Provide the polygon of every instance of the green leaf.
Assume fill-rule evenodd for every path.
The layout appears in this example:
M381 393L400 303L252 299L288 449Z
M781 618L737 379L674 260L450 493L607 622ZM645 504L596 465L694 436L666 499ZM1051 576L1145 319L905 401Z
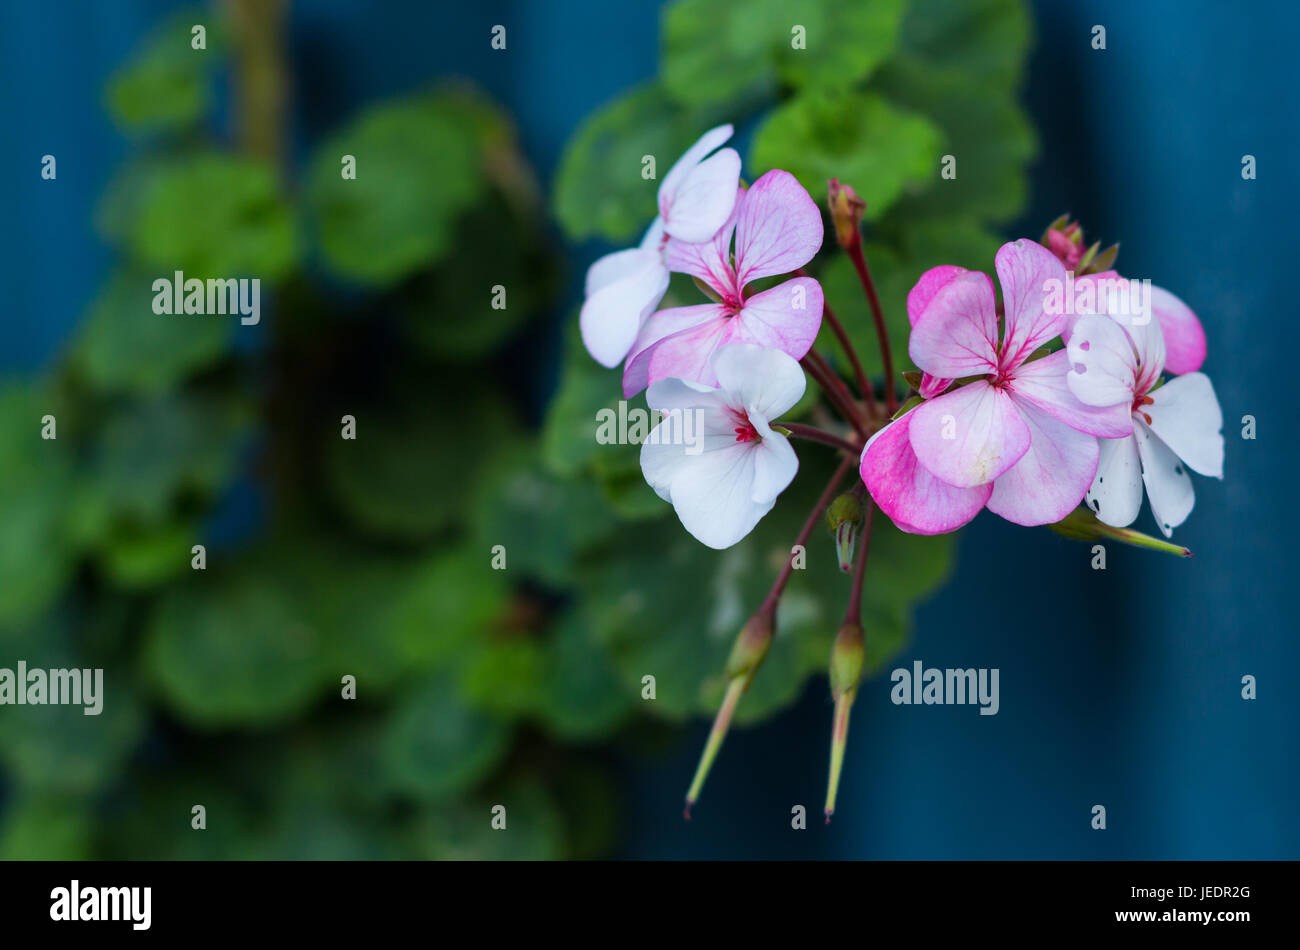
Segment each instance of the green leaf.
M154 526L118 526L103 543L101 562L108 577L119 587L137 589L153 587L177 576L189 569L191 548L200 536L198 526L188 521L176 521Z
M480 122L468 120L464 99L445 100L437 94L424 94L399 100L368 112L321 145L311 162L307 190L325 260L340 276L368 285L384 287L442 259L458 241L458 218L479 200L484 189L482 142L491 118L486 113ZM342 178L342 157L349 155L356 159L356 179Z
M691 106L747 103L774 95L779 79L795 86L850 87L867 77L894 49L905 4L904 0L881 0L867 4L859 0L813 0L792 10L785 0L677 0L664 13L661 73L666 90L678 101Z
M871 93L821 92L806 91L773 111L756 133L750 156L755 175L780 167L797 177L819 204L825 203L828 179L835 177L852 186L867 204L866 216L870 221L880 217L907 190L927 186L938 179L941 133L922 115L898 108L879 96Z
M187 722L207 729L240 725L266 725L289 718L304 709L334 672L323 669L320 634L309 622L302 608L261 570L222 575L210 568L186 584L167 590L157 606L147 628L142 658L145 674L166 705Z
M467 705L449 677L438 676L407 697L393 710L382 740L382 759L388 780L396 789L421 799L444 799L462 792L486 776L504 755L510 743L511 729L498 719Z
M76 799L29 795L7 806L4 819L0 824L0 861L38 860L61 861L83 861L91 859L91 815L85 804Z
M463 390L471 385L463 377L442 376L424 389L397 395L381 409L356 409L356 439L341 439L338 427L325 432L325 474L331 497L356 526L377 537L414 542L464 520L475 485L489 469L500 446L508 445L514 434L513 419L502 403L489 395L466 400Z
M208 109L211 101L210 72L213 64L222 61L225 43L223 24L213 19L209 11L194 9L175 14L165 24L153 31L142 47L109 81L107 96L108 109L119 124L133 130L180 130L197 123ZM191 29L198 22L206 27L205 49L193 50Z
M440 805L421 814L410 837L418 843L420 858L442 861L472 860L477 861L541 861L558 859L564 855L564 818L542 784L527 778L519 778L479 799ZM507 822L502 829L493 826L493 819L499 817ZM499 805L505 812L494 811Z
M69 418L60 412L58 402L44 387L9 384L0 389L0 514L4 529L0 534L0 623L32 619L52 603L72 575L75 551L70 516L74 486L71 461L66 450ZM42 439L43 417L49 414L62 421L61 439Z
M647 85L630 92L590 115L567 145L556 176L553 206L557 218L571 240L599 236L622 243L645 230L657 212L656 199L659 183L683 151L712 125L676 106L657 85ZM644 158L651 155L655 162L655 178L643 178Z
M917 0L905 23L900 53L881 71L875 87L901 105L925 114L944 130L943 153L955 157L955 178L937 180L933 188L898 209L902 220L927 214L938 218L955 215L974 216L983 221L1005 221L1017 215L1027 195L1026 163L1036 154L1037 142L1027 118L1014 99L1029 40L1028 14L1019 0L977 0L973 3L944 0Z
M413 338L434 357L469 359L480 357L498 347L548 302L554 289L552 259L541 244L531 215L514 214L503 198L494 194L461 219L456 242L446 257L433 271L419 275L402 292L402 311Z
M632 712L638 693L624 681L607 650L595 637L580 613L572 611L560 619L547 644L545 657L546 673L542 680L543 695L537 711L539 719L548 733L563 741L591 741L609 736Z
M141 203L131 231L129 249L141 266L158 269L160 277L173 278L174 270L183 270L185 279L231 279L245 276L272 283L282 278L296 262L299 253L297 227L271 168L252 159L212 152L202 152L177 158L160 168L140 197ZM209 314L197 319L230 321L240 319L230 315ZM174 314L170 319L185 319Z
M158 394L220 360L225 353L238 318L222 315L192 315L154 314L152 277L139 271L122 271L115 276L99 292L79 333L70 358L72 367L94 389L107 393Z

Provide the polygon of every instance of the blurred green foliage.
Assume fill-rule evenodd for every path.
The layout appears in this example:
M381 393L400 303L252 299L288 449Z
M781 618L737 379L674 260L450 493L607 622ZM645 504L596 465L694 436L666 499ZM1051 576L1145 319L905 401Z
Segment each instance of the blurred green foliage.
M712 712L722 692L721 667L738 628L768 587L828 472L829 453L806 450L799 479L748 540L720 553L690 539L640 476L637 446L596 443L596 412L617 407L619 374L591 362L567 319L561 383L538 430L513 395L511 349L558 302L559 268L543 205L506 115L467 85L441 85L366 109L319 145L301 174L222 142L209 128L212 74L235 38L213 23L207 57L188 57L190 16L169 21L111 81L106 103L139 146L105 192L97 222L120 258L62 363L43 378L0 388L0 666L104 667L107 697L100 718L73 707L6 707L0 715L0 858L544 858L602 856L617 842L618 798L605 763L623 734ZM851 183L870 203L869 251L900 354L906 352L905 293L922 269L943 262L985 267L997 243L991 227L1017 210L1034 141L1013 97L1029 32L1019 0L814 0L804 5L807 50L793 50L784 4L770 0L682 0L665 7L661 74L593 115L575 135L556 178L552 210L568 236L626 241L649 224L657 183L640 179L643 154L669 161L712 123L736 120L754 128L746 177L786 166L820 198L830 174ZM823 668L849 585L820 531L781 605L778 638L738 717L753 722L789 705ZM878 670L906 640L912 607L944 580L950 542L904 535L877 518L865 605L870 665ZM188 277L260 277L264 315L256 327L233 316L154 315L151 282L178 269ZM871 370L880 371L873 333L851 269L828 252L817 270ZM695 300L696 290L678 277L664 306ZM939 180L939 157L958 155L958 180ZM491 830L493 805L507 805L509 835ZM207 545L207 570L191 570L191 545ZM191 831L191 807L206 807L207 831ZM43 415L57 416L58 439L40 438ZM641 700L643 676L656 676L657 700ZM341 698L343 676L356 676L356 701ZM340 438L343 416L355 417L356 440ZM356 157L356 180L342 177L342 155ZM490 306L496 284L509 294L505 310Z

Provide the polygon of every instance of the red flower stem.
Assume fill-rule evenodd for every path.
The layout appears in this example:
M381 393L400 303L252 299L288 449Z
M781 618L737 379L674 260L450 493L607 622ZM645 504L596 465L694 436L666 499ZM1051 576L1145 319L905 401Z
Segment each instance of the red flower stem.
M814 527L851 466L856 463L856 456L851 455L844 458L829 481L795 540L793 547L806 546ZM789 556L786 560L759 610L774 615L777 603L793 571L793 556Z
M861 247L861 240L854 242L846 249L857 272L871 307L883 359L885 378L885 392L888 415L892 416L897 408L896 389L891 348L888 337L883 313L876 289Z
M826 394L835 404L847 421L865 437L869 434L870 428L844 382L815 350L810 350L799 363L814 377Z
M829 303L823 302L823 317L828 323L851 365L859 391L873 415L878 415L874 392L866 376L860 360L843 325L834 312ZM799 276L808 276L804 268L799 268L794 273Z
M861 450L859 446L830 432L807 425L782 421L774 424L789 431L792 436L834 447L846 452L855 457L860 454Z
M867 497L864 501L864 521L861 532L858 558L849 601L845 615L845 624L861 624L862 600L866 563L868 559L873 515L875 506L871 498Z

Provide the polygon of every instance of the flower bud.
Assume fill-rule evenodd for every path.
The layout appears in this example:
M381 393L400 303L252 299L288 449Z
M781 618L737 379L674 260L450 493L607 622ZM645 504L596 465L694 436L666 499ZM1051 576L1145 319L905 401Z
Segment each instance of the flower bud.
M851 186L841 184L838 179L832 178L828 184L828 205L836 233L837 241L842 248L847 249L861 242L860 223L866 208L865 202L859 197Z
M835 540L837 555L841 571L847 572L851 569L856 542L863 520L863 514L861 500L854 492L848 492L835 499L827 508L826 517L827 524Z
M1095 513L1081 505L1059 522L1048 526L1054 531L1070 539L1086 541L1111 540L1130 545L1173 554L1182 557L1195 556L1188 548L1146 535L1130 528L1121 528L1108 525L1096 518Z
M832 649L829 675L832 695L835 703L827 795L825 806L826 823L829 823L834 810L847 739L850 711L855 698L865 659L865 643L861 627L855 623L846 623L839 631Z
M691 808L698 798L707 775L725 737L737 705L766 656L774 634L774 611L760 608L747 622L735 641L725 668L728 683L721 706L717 714L685 801L684 817L689 821Z
M1045 232L1041 241L1054 255L1058 257L1069 271L1075 271L1084 255L1083 238L1082 230L1077 222L1070 221L1068 215L1063 215L1051 224Z

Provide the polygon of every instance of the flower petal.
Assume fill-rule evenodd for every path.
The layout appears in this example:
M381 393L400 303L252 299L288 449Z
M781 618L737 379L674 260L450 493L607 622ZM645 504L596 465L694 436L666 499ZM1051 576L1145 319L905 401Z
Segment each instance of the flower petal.
M1125 527L1133 523L1140 512L1143 495L1142 468L1135 436L1130 435L1119 439L1102 439L1099 443L1100 454L1095 478L1085 497L1085 503L1103 523L1117 527Z
M798 276L749 298L731 322L727 336L729 340L752 343L779 350L796 359L802 358L812 347L821 325L824 305L822 288L814 278Z
M920 464L911 445L909 430L914 413L909 412L876 433L865 446L860 461L860 475L875 502L899 528L910 533L929 535L951 532L969 522L984 506L992 491L992 483L965 489L943 483Z
M992 281L987 275L977 271L955 276L935 293L913 327L909 342L909 356L919 368L937 377L956 378L993 372L997 366L997 319Z
M1173 378L1151 393L1152 404L1142 409L1150 419L1150 428L1167 446L1193 470L1200 474L1218 478L1223 478L1224 447L1222 411L1210 381L1202 372L1192 372Z
M670 490L673 479L704 452L728 449L737 442L724 395L716 389L702 390L697 386L675 378L654 383L647 392L647 402L653 409L668 413L653 428L641 446L640 461L645 479L661 498L671 502Z
M705 132L672 166L662 180L658 193L658 199L661 215L665 206L670 206L687 176L712 152L730 139L734 131L732 125L724 124Z
M964 268L951 265L941 265L927 270L908 293L907 302L907 311L910 324L914 327L921 314L936 294L954 278L968 271Z
M720 346L713 359L715 374L730 405L760 417L764 423L771 422L794 406L805 393L806 378L798 362L780 350L742 343Z
M587 274L588 295L580 314L580 331L585 346L597 362L607 367L614 367L628 356L645 320L662 299L668 287L669 273L656 250L628 249L602 257L592 265Z
M730 217L737 199L738 183L741 167L740 157L734 149L727 148L719 151L696 166L683 179L663 213L665 231L673 237L686 242L696 243L710 240Z
M788 439L779 433L770 432L763 435L755 455L754 468L754 479L751 489L751 500L759 505L774 502L778 495L790 485L798 471L798 458Z
M1115 438L1130 434L1132 429L1131 406L1133 397L1130 391L1121 392L1119 400L1103 406L1087 405L1074 395L1067 378L1072 375L1067 351L1059 350L1046 357L1020 364L1010 385L1014 400L1027 400L1043 411L1074 429L1096 436ZM1092 317L1096 319L1109 322L1107 317ZM1124 331L1115 328L1122 337Z
M1172 293L1160 287L1151 286L1151 307L1161 328L1166 348L1165 366L1171 373L1182 374L1200 370L1206 355L1206 338L1202 325L1194 312L1182 301Z
M686 530L704 544L715 549L724 549L742 540L775 504L775 496L763 502L754 502L755 471L759 454L757 443L737 443L731 448L702 454L694 458L675 475L670 490L671 498L675 511Z
M957 487L970 487L992 482L1014 465L1030 447L1030 433L1007 392L980 380L923 403L911 412L910 441L921 464L941 480Z
M760 177L750 188L741 201L737 217L735 256L738 284L741 288L757 278L788 273L805 265L820 249L823 238L823 224L820 211L807 192L791 174L776 168Z
M1091 406L1107 406L1123 403L1129 406L1134 398L1138 373L1137 357L1128 334L1111 317L1100 315L1084 315L1076 322L1065 351L1069 368L1067 379L1068 389L1079 401Z
M1018 401L1017 406L1025 425L1031 434L1031 445L1015 465L997 479L988 503L989 510L1014 523L1030 526L1054 523L1062 519L1078 506L1093 481L1097 469L1099 454L1098 439L1071 428L1035 406Z
M1068 340L1073 332L1075 324L1082 316L1094 314L1105 314L1105 295L1104 288L1119 278L1118 272L1113 270L1073 277L1073 300L1062 301L1068 317L1061 333L1062 338Z
M1133 428L1142 465L1142 475L1153 514L1163 534L1170 537L1174 528L1184 522L1194 507L1194 491L1190 476L1176 454L1167 446L1143 422L1137 422Z
M1054 280L1064 293L1066 272L1063 264L1052 252L1035 241L1020 239L1002 246L996 255L995 264L1003 296L1005 325L1000 365L1005 371L1014 368L1042 344L1061 334L1068 321L1064 301L1058 313L1051 313L1044 306Z
M731 246L736 220L735 207L728 218L710 239L699 243L690 243L675 238L668 240L664 247L664 261L670 271L689 274L703 281L724 298L739 299L740 289L736 283L736 276L731 264ZM737 206L743 192L737 188Z
M625 398L630 398L654 381L675 377L714 385L716 381L707 362L717 342L708 342L711 338L720 336L729 318L725 309L716 303L657 311L645 322L631 349L631 355L624 369L623 388ZM682 340L656 361L655 356L658 347L666 341L688 336L697 341L696 353ZM652 373L652 361L656 365Z

